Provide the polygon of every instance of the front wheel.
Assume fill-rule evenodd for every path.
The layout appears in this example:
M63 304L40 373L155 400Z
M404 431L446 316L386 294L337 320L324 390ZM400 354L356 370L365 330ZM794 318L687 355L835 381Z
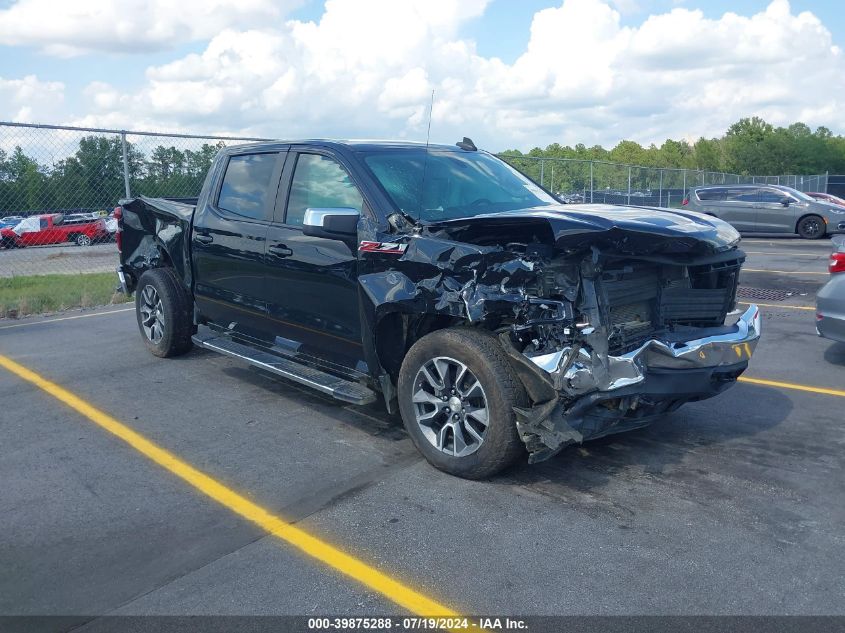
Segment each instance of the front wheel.
M191 336L196 330L191 317L190 298L171 268L158 268L146 271L140 277L136 291L136 315L140 331L145 342L152 354L161 357L170 357L184 354L192 348Z
M398 394L403 423L417 448L431 464L441 470L464 478L479 479L494 475L513 463L526 452L517 432L513 406L525 406L527 399L524 388L514 373L495 337L487 332L465 328L450 328L428 334L413 345L405 357L399 375Z
M802 238L809 239L818 239L824 237L826 230L826 226L822 217L815 215L811 215L801 219L797 226L797 232Z

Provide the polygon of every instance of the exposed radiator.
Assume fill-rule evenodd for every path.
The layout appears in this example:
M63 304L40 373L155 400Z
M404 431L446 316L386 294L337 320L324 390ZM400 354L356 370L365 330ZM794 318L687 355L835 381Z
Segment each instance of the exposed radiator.
M610 352L616 354L631 351L650 338L655 330L676 325L707 327L723 324L727 313L733 306L740 262L736 261L716 265L691 267L685 271L682 267L660 266L633 263L615 270L608 270L603 273L597 286L610 330Z

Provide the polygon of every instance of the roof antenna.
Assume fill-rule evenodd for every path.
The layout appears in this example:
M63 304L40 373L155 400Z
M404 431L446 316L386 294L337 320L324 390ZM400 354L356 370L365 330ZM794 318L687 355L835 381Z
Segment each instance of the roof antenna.
M427 134L422 178L419 196L419 215L418 220L421 219L423 208L423 198L426 176L429 151L430 135L433 112L433 107L435 95L435 90L432 89L429 112Z
M435 94L435 90L433 88L431 95L428 123L426 145L426 149L428 149L430 138L431 125L433 112L433 107Z

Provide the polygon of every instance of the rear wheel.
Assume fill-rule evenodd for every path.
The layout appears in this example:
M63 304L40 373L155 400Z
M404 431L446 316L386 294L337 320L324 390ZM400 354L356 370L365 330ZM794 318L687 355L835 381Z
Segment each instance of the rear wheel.
M78 234L75 238L75 243L79 246L90 246L92 242L91 238L85 234Z
M475 479L492 476L510 465L525 452L517 432L513 406L524 406L527 400L524 389L511 368L497 340L490 333L466 328L451 328L434 332L416 342L405 357L399 375L398 396L403 422L416 446L429 462L439 469L458 476Z
M802 238L809 239L818 239L824 237L826 230L826 226L824 220L820 216L814 215L810 215L801 219L798 224L796 231Z
M155 355L161 357L170 357L184 354L192 348L191 336L196 330L191 318L190 299L173 270L168 268L159 268L146 271L140 278L136 290L136 315L140 331L149 350Z

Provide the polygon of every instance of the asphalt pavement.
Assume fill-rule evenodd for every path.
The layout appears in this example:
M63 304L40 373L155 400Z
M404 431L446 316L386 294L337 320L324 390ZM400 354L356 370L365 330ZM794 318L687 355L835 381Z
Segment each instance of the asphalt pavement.
M763 304L764 334L746 377L789 384L785 387L743 382L713 400L688 404L651 427L573 447L541 465L518 467L489 481L467 482L438 472L418 456L399 423L377 407L349 407L200 349L172 361L155 358L142 346L132 310L114 308L0 323L0 354L42 375L260 507L460 613L539 615L845 614L843 567L845 508L843 441L845 346L815 336L813 296L824 280L829 243L748 237L742 244L749 257L740 283L748 295L776 290L775 299L740 298ZM0 614L65 615L71 624L95 628L101 615L342 614L405 614L390 597L354 580L341 568L317 560L209 497L32 383L0 367ZM800 387L827 388L831 393L813 393Z

